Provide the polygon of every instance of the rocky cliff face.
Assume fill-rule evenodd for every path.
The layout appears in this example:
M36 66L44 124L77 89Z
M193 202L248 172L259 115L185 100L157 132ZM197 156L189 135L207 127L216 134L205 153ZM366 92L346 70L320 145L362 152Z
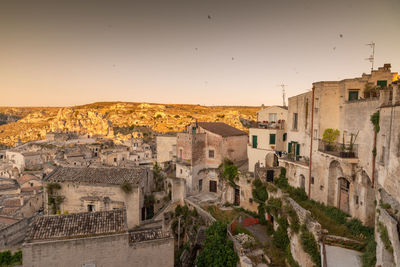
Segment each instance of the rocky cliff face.
M74 107L58 108L0 108L0 113L22 117L18 121L9 123L5 125L0 125L0 144L11 146L20 138L23 142L45 138L46 132L53 131L72 131L84 133L105 135L113 137L115 128L124 127L131 129L141 126L147 126L154 131L159 132L182 131L187 124L196 120L201 121L217 121L224 122L239 129L246 130L242 123L244 121L255 121L258 107L211 107L196 105L172 105L141 103L109 102L104 103L97 103ZM129 136L124 136L118 133L118 137L123 139Z

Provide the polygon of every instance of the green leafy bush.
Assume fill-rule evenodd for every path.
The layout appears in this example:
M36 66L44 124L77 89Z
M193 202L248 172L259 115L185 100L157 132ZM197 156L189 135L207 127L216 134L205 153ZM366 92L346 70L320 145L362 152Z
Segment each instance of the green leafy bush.
M273 241L275 246L284 251L285 251L288 246L290 241L287 232L288 226L288 222L286 218L282 217L284 218L279 218L277 221L279 225L273 236Z
M317 266L321 266L321 261L320 254L317 243L312 233L308 231L305 225L302 225L300 239L303 250L310 255L312 260Z
M339 136L340 135L340 131L336 129L328 128L324 131L323 135L322 140L330 145L330 144L334 143Z
M8 266L21 265L22 263L22 253L21 251L17 251L13 255L9 249L8 251L0 252L0 266Z
M365 267L375 267L376 265L376 247L377 245L375 241L374 236L373 236L368 239L367 244L365 248L365 250L361 257L362 261L362 266Z
M227 233L226 224L217 221L212 224L206 231L206 237L205 246L196 259L196 265L199 267L207 267L209 266L222 267L226 266L231 267L235 267L239 259L237 255L234 250L232 241L227 238Z
M121 189L126 193L131 193L133 188L131 187L133 186L126 181L121 185Z
M375 112L375 113L371 115L370 120L374 127L374 131L378 133L380 130L380 124L379 126L380 118L380 112L379 111Z
M382 242L383 243L386 250L392 253L393 253L393 249L389 236L388 231L385 225L381 224L383 223L379 221L378 224L378 229L380 234L380 238Z
M264 204L265 202L268 198L268 194L266 186L260 179L255 179L253 182L253 187L252 194L254 201L260 204Z

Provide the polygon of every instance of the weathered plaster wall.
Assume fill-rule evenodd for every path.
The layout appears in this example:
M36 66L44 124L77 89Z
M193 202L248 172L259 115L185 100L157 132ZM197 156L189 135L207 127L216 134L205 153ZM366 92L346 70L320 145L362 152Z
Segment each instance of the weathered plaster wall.
M108 236L66 240L60 240L51 242L35 243L30 243L24 244L23 251L23 267L30 267L52 266L69 267L80 267L90 263L95 263L95 267L104 267L113 266L117 267L132 266L174 266L174 240L173 238L135 243L131 247L128 242L128 234L121 234Z

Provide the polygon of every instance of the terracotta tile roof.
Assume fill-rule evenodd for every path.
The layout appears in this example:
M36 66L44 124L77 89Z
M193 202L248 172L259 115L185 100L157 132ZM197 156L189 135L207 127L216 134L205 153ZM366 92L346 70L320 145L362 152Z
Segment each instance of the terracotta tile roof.
M15 216L16 214L20 209L20 207L5 207L0 210L0 215L11 216Z
M37 177L33 175L27 174L24 175L18 178L17 179L18 184L21 185L31 180L34 180L39 181L41 180Z
M27 232L26 237L26 242L33 242L37 240L70 239L75 238L81 238L90 236L107 235L122 233L127 232L125 210L123 209L109 211L91 212L78 213L65 215L53 215L36 217L30 225Z
M247 135L247 133L222 122L198 122L198 126L206 130L214 133L223 137Z
M119 185L125 182L136 184L146 175L146 168L142 167L128 168L112 167L114 168L99 168L77 167L59 167L47 176L45 180L49 182L67 182L88 183L97 184L95 183L106 184L112 184Z
M2 205L6 207L20 207L21 205L21 200L18 198L7 198L3 200Z

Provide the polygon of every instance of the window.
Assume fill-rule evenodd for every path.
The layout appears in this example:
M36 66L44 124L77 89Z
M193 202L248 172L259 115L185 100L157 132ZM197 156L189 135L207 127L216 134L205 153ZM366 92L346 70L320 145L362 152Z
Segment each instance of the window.
M349 90L348 97L348 101L358 100L358 96L359 92L358 90Z
M117 158L114 158L114 162L117 162Z
M269 122L277 122L277 113L269 113Z
M258 136L254 135L252 137L252 148L257 148L257 137Z
M284 133L283 136L283 141L286 141L287 139L287 133Z
M180 168L180 174L184 173L183 172L182 168L181 170Z
M95 206L91 204L87 205L87 210L90 212L94 212L95 210Z
M276 143L276 134L270 134L269 137L269 144L271 145L275 145Z
M202 184L203 180L201 178L199 181L199 192L203 191L202 190Z
M183 150L184 149L180 148L179 153L179 158L182 159L183 157Z
M378 80L377 82L377 86L381 87L382 88L386 88L387 86L387 81L385 80Z
M359 201L359 197L357 196L355 196L355 204L357 204L358 206Z
M311 177L311 184L314 184L314 177Z
M214 150L209 150L208 157L210 158L214 158Z
M293 113L293 130L297 130L298 126L298 113Z

